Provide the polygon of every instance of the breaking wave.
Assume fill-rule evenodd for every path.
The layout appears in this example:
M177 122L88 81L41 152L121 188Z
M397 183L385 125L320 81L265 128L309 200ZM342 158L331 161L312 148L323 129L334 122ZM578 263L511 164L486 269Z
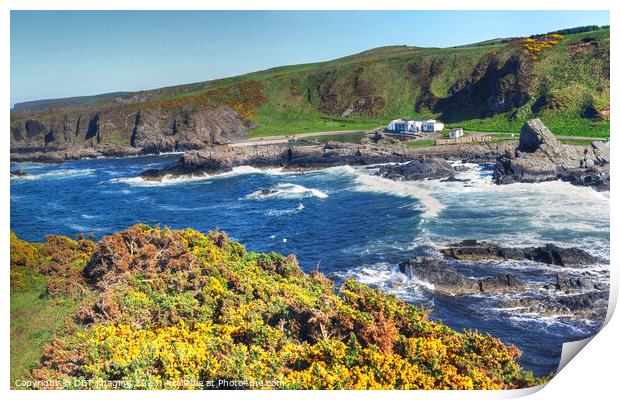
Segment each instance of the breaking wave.
M163 186L184 184L194 182L216 179L230 178L243 175L254 174L281 175L288 174L282 171L282 168L270 169L261 169L249 166L239 166L234 168L230 171L211 175L206 173L181 176L167 175L163 176L160 180L148 180L141 177L136 177L114 178L108 181L112 183L123 183L138 187L153 186Z
M280 183L271 188L258 190L247 195L244 199L255 200L262 200L275 198L280 199L297 199L310 197L314 197L322 199L327 198L327 194L320 190L312 188L307 188L301 185L289 183Z
M211 176L207 174L202 175L180 176L165 175L160 180L156 181L152 180L148 180L141 177L136 177L114 178L109 180L110 183L122 183L136 187L153 187L175 185L183 184L207 180L211 178Z
M28 180L51 179L66 179L71 178L92 176L96 170L92 169L60 169L58 170L54 170L39 174L31 174L23 176L11 176L11 179L20 180Z
M269 216L273 216L277 217L281 216L290 215L298 213L304 209L305 207L303 204L299 203L297 207L286 209L272 209L265 211L265 215Z

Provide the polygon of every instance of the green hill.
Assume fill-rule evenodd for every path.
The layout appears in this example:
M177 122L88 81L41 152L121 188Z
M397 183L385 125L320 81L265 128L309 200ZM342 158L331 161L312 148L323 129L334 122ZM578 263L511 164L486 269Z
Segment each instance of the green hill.
M559 134L605 137L609 136L609 28L599 28L595 30L565 36L554 34L523 38L495 39L466 46L447 48L424 48L404 46L382 47L327 62L278 67L235 77L139 92L113 94L17 104L12 111L12 125L30 119L42 120L72 113L120 112L131 113L147 110L162 110L177 115L224 103L259 126L250 125L249 135L253 136L367 128L385 125L388 120L399 117L416 118L436 117L451 125L473 130L507 132L517 132L524 121L539 116L551 130ZM115 136L120 143L127 143L131 132L125 125L117 129L113 120L107 125L109 137ZM180 117L170 116L176 128Z

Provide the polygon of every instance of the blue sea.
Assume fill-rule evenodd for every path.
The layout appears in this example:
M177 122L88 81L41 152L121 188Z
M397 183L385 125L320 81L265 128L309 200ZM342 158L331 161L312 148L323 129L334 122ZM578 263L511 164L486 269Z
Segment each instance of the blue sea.
M488 294L457 297L439 294L428 284L411 280L399 272L397 264L416 254L433 254L433 247L468 239L486 240L512 246L539 245L549 243L583 248L600 259L600 264L581 269L562 269L568 276L588 272L595 282L609 282L609 194L560 182L498 186L491 183L491 172L473 164L458 176L469 182L395 182L375 176L376 167L337 167L306 173L292 173L277 169L263 170L242 166L221 175L147 182L136 176L143 170L161 167L177 159L179 154L118 159L98 159L74 161L59 165L28 163L12 164L11 169L24 169L29 176L11 178L11 229L24 240L41 241L50 233L72 236L91 233L97 238L142 223L180 228L191 227L204 232L218 227L253 251L295 254L304 270L318 269L338 282L351 278L392 293L406 301L432 308L432 318L440 320L456 330L471 328L497 336L523 350L522 365L540 375L556 371L563 342L576 340L595 334L600 328L600 321L575 320L559 315L540 316L523 310L503 307L501 303L512 298L543 295L543 288L510 295ZM553 282L559 267L529 262L453 262L454 268L467 275L478 277L510 272L519 274L525 282L540 285Z

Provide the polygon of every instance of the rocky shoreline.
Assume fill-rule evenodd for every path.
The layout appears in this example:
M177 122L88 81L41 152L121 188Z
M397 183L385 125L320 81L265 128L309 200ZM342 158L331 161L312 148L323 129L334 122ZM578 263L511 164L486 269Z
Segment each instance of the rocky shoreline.
M524 313L534 313L544 316L556 316L578 319L603 320L606 313L610 284L594 282L587 271L570 277L561 267L594 265L599 261L584 250L576 248L564 248L551 244L538 247L512 248L491 243L468 240L461 243L437 249L446 259L424 256L415 256L399 264L399 271L410 278L432 286L432 290L452 296L457 296L510 293L519 297L501 301L500 306L507 309L515 308ZM474 263L482 261L498 261L503 259L527 261L557 266L558 270L546 284L528 284L516 273L492 274L486 277L476 278L469 277L455 269L450 259L457 263Z
M185 152L180 159L161 169L144 171L140 176L146 180L157 181L167 178L200 176L227 172L238 166L250 166L260 168L280 168L303 171L345 165L365 165L384 164L376 175L395 180L410 180L441 179L445 181L458 181L454 174L458 171L448 160L483 164L493 168L493 182L497 184L534 183L555 180L562 180L578 186L587 186L599 191L608 191L610 186L610 157L609 142L594 141L590 146L563 145L539 119L529 120L523 127L518 141L435 146L422 148L410 148L384 140L380 135L366 140L362 144L330 142L320 145L305 145L300 142L291 141L286 146L268 145L236 147L225 144L214 145ZM11 162L29 161L55 163L85 158L122 157L152 154L158 154L159 148L143 149L110 145L104 145L94 148L74 148L56 151L23 151L11 153Z
M472 160L488 163L495 159L500 149L497 145L484 144L461 146L440 146L422 149L409 149L401 147L381 145L373 143L361 144L329 142L323 145L311 146L269 146L241 147L219 146L186 153L176 162L162 169L145 171L140 175L147 180L160 180L164 177L197 176L227 172L238 166L244 165L260 168L280 167L290 170L309 170L346 165L367 165L391 163L402 163L414 160L418 163L427 163L428 168L422 168L419 177L424 178L433 178L432 167L438 163L435 159Z
M563 248L550 243L539 247L505 247L483 241L479 242L475 240L466 240L459 243L453 244L439 250L447 257L459 260L491 260L495 259L528 260L548 264L562 266L581 266L594 264L598 260L580 248Z
M519 144L514 151L509 149L497 159L493 179L496 184L508 184L516 182L533 183L554 180L563 180L579 186L588 186L600 191L608 191L610 184L610 151L609 142L599 142L595 141L589 146L571 146L560 143L549 129L548 130L539 118L526 122L521 131Z
M89 159L107 157L131 157L140 155L159 154L157 151L149 152L145 152L141 149L129 147L115 146L112 145L108 146L102 146L90 148L69 148L61 150L45 151L40 150L30 151L19 151L11 152L10 157L10 162L36 162L52 164L60 164L68 161L84 159Z
M176 162L162 169L145 171L141 175L144 179L158 181L165 177L198 176L227 172L238 166L246 165L259 168L269 168L278 167L290 170L307 170L346 165L361 165L388 164L381 167L377 175L394 180L409 180L442 179L446 181L456 181L455 175L458 171L447 160L484 164L494 169L493 180L495 184L508 184L517 182L532 183L554 180L562 180L578 186L587 186L600 191L608 191L610 182L609 165L609 142L594 142L589 146L574 146L561 144L538 118L527 122L523 128L518 143L510 141L499 144L484 143L464 145L447 145L412 149L388 143L383 140L368 141L361 144L330 142L323 145L307 146L302 145L241 147L216 146L186 153Z

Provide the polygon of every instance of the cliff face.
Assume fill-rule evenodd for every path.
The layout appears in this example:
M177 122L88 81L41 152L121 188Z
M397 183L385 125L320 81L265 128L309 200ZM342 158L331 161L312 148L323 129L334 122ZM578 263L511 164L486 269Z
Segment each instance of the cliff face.
M152 153L198 149L214 144L220 144L247 138L247 128L254 125L225 104L196 110L168 109L161 107L136 108L132 107L115 107L94 111L72 111L17 117L11 125L11 152L20 152L53 151L90 148L95 149L109 147L132 148L144 153Z

